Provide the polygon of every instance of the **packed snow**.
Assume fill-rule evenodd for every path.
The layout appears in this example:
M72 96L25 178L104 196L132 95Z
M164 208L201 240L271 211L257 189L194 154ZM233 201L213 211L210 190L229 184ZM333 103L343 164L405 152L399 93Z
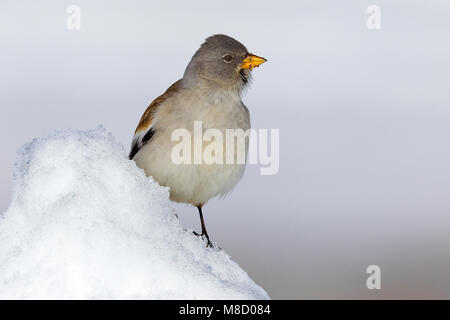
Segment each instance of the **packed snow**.
M125 149L104 129L100 127L90 131L67 131L55 133L48 137L35 139L20 150L15 169L15 188L9 208L0 218L0 299L265 299L269 298L266 292L252 281L246 273L223 251L218 248L207 248L205 242L181 226L169 199L168 189L161 186L137 167L134 162L127 159Z

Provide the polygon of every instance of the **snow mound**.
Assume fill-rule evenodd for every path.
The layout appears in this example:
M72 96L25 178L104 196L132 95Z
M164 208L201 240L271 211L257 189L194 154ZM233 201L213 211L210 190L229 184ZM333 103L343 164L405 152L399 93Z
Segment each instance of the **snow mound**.
M0 218L0 299L247 299L264 299L269 298L265 291L251 280L245 272L222 251L205 247L205 242L181 228L169 200L168 189L160 186L152 179L147 177L133 162L128 160L124 148L104 129L100 127L90 131L66 131L53 134L46 138L35 139L20 150L15 170L15 188L9 209Z

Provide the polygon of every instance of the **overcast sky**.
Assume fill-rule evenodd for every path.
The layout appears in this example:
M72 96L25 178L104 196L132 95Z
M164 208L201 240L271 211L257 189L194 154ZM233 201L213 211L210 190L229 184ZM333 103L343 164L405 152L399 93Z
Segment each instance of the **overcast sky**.
M260 176L258 166L250 166L241 182L228 198L211 200L204 208L209 235L274 298L309 298L450 297L450 144L450 42L450 4L447 0L299 1L229 1L2 1L0 5L0 140L3 151L0 160L0 208L3 212L8 205L12 187L12 175L16 150L31 139L63 128L89 129L102 124L128 149L133 132L142 113L150 102L181 76L191 56L207 36L218 33L228 34L245 44L249 50L270 60L254 71L254 82L243 100L250 110L253 128L280 129L280 172L273 176ZM366 289L366 267L372 264L380 265L382 274L382 290ZM72 3L81 8L81 30L69 31L66 25L67 8ZM366 8L373 3L381 8L381 30L368 30ZM179 215L184 226L199 228L196 210L179 204Z

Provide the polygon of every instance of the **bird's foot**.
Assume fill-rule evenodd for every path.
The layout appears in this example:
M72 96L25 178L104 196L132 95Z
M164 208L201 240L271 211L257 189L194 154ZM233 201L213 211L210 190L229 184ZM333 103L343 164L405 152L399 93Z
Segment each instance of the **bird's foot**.
M212 242L211 242L207 233L204 233L200 234L194 231L193 230L193 234L203 239L206 239L207 241L207 247L211 247L211 248L213 247Z

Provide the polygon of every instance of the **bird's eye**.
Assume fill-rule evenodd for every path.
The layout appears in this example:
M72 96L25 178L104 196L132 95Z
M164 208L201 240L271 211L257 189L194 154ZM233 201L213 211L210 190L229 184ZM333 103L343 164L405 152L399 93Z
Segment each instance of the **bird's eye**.
M223 60L227 63L231 63L233 61L233 57L229 54L227 54L223 56Z

